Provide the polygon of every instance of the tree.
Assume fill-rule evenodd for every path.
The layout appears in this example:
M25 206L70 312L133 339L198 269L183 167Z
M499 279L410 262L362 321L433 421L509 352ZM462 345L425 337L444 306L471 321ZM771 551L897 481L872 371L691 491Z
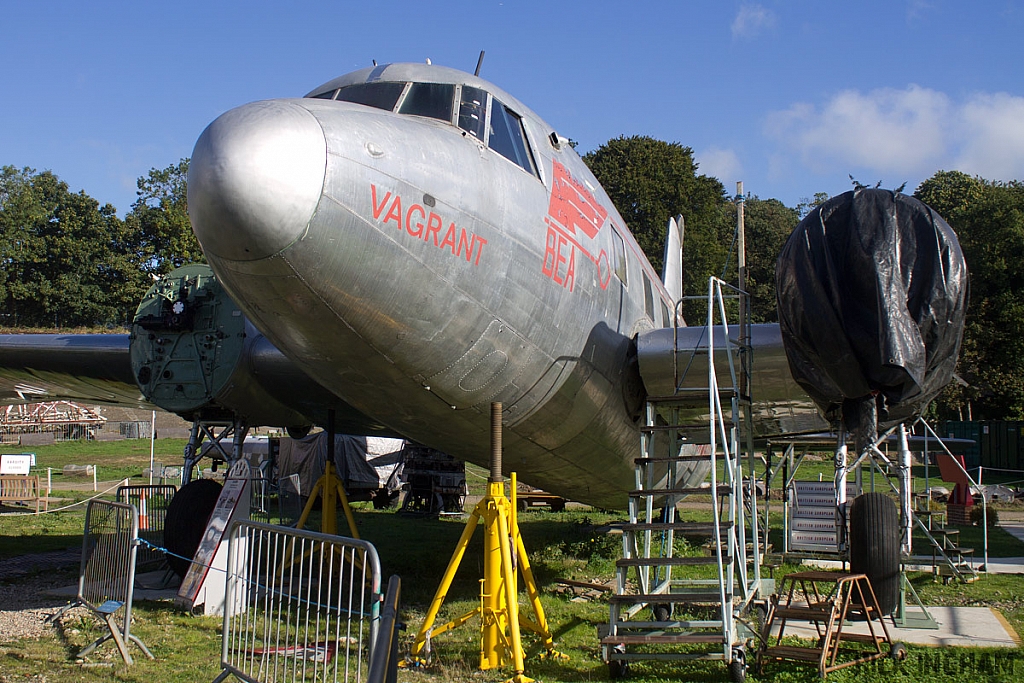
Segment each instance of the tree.
M746 290L751 296L751 322L756 323L774 322L778 320L776 307L775 264L783 246L800 219L797 210L787 207L776 199L763 200L752 196L745 201L744 219L747 254L747 278Z
M151 169L147 175L138 179L138 197L126 219L132 230L140 235L140 249L144 255L143 268L148 274L163 275L185 263L204 262L205 258L192 230L187 211L187 178L189 159L183 159L163 169Z
M800 219L802 219L818 206L822 204L830 198L828 192L816 192L812 198L802 198L795 209Z
M940 171L920 185L914 195L941 214L957 233L971 276L970 299L961 354L957 371L968 386L950 385L938 399L937 411L940 417L961 417L966 410L976 419L1024 419L1024 301L1020 298L1024 290L1024 185L1017 181L1006 183L991 182L955 171Z
M582 158L601 183L654 268L660 272L663 260L666 227L669 217L682 214L685 220L684 253L684 286L686 293L701 293L706 291L708 276L722 274L733 229L727 218L727 200L724 187L717 179L698 174L691 148L642 136L614 138ZM693 319L699 306L686 310L687 317Z
M7 324L27 326L90 326L99 324L124 323L129 319L142 292L143 283L131 234L110 204L103 206L83 192L73 193L53 173L4 167L0 176L0 255L4 264L2 290L4 311Z

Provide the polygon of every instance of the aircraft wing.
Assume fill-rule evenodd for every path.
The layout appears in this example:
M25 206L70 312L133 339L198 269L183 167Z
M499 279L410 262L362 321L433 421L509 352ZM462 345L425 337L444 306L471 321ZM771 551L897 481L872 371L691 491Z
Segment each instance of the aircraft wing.
M113 404L150 409L155 406L145 400L133 377L129 352L129 336L125 334L0 334L0 404L7 405L63 400L103 404Z

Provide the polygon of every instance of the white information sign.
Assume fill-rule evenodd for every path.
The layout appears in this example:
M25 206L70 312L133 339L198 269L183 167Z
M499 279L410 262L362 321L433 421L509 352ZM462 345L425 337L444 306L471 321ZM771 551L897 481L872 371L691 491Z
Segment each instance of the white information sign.
M34 464L35 458L35 454L6 454L0 456L0 475L26 475L30 474L30 469Z
M227 533L235 519L249 519L250 470L245 461L241 460L232 465L193 561L178 591L178 597L190 611L201 604L205 615L223 614L224 602L225 573L227 566Z

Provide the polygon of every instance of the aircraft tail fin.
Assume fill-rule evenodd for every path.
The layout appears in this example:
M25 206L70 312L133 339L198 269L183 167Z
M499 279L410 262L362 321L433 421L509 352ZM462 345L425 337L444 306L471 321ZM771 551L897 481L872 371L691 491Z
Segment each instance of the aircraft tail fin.
M683 273L682 246L684 231L684 220L682 215L669 218L666 234L662 279L665 286L673 300L677 301L683 297Z

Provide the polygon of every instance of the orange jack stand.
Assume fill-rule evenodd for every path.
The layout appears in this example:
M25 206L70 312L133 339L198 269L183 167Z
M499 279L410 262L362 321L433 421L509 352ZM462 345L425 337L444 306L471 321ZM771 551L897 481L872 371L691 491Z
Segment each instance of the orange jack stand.
M542 636L547 656L564 657L555 651L553 640L539 597L539 593L518 528L515 502L516 478L512 473L512 502L505 494L505 486L501 471L501 403L492 403L492 443L491 474L486 495L474 508L433 599L423 624L411 648L409 662L416 664L422 663L429 655L431 638L466 623L475 615L481 618L480 670L487 670L512 664L515 672L511 680L517 683L528 683L532 681L524 672L524 653L521 640L521 627ZM434 623L474 532L481 520L484 528L484 576L481 582L480 606L466 614L435 628ZM520 572L536 619L532 621L520 615L518 599L518 576Z

